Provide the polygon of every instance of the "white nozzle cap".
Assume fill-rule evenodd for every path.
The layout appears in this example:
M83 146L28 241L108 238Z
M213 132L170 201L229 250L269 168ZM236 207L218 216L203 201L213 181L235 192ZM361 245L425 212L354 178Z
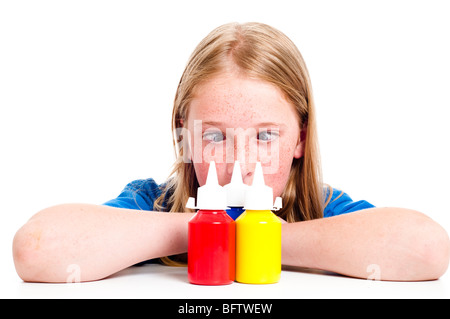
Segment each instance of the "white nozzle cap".
M232 175L231 182L224 186L227 196L227 207L243 207L245 203L245 196L248 186L243 183L239 161L235 161Z
M282 198L280 197L276 197L275 200L273 207L273 210L280 210L282 207Z
M222 210L226 210L226 193L223 187L219 185L217 175L215 163L216 162L212 161L209 167L207 179L205 185L198 188L197 193L197 206L195 207L193 198L189 198L186 207L193 209Z
M277 196L274 206L273 199L273 191L270 187L265 185L263 173L261 163L257 161L256 165L252 186L248 188L247 192L246 192L244 209L249 210L277 210L281 208L281 198Z
M192 209L196 209L195 202L195 198L193 197L189 197L187 202L186 204L186 208Z

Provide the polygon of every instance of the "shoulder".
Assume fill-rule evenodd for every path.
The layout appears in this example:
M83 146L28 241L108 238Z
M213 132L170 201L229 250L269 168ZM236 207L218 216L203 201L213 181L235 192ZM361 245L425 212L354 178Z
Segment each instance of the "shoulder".
M162 184L160 185L156 183L156 182L153 178L150 178L146 179L141 179L135 180L129 183L125 186L124 191L131 191L129 192L139 193L140 195L144 195L149 198L154 200L161 195L162 191Z
M328 187L325 192L326 194L325 199L326 199L324 211L324 217L329 217L343 214L357 211L369 208L376 207L369 202L362 200L354 201L348 194L343 191L334 188Z
M114 207L125 208L143 210L152 210L155 200L160 197L164 189L165 184L158 185L152 177L147 179L141 179L135 180L127 184L118 197L107 202L103 204L105 205Z

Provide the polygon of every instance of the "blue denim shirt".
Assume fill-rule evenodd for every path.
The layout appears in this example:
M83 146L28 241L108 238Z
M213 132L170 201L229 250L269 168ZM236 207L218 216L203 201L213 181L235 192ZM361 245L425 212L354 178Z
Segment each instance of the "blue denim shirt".
M147 179L142 179L133 181L126 186L117 198L107 201L104 205L113 207L133 209L147 211L153 210L153 203L162 193L164 184L159 185L151 178ZM324 209L323 217L329 217L343 214L365 209L374 207L375 206L363 200L355 201L346 193L336 189L333 189L331 198Z

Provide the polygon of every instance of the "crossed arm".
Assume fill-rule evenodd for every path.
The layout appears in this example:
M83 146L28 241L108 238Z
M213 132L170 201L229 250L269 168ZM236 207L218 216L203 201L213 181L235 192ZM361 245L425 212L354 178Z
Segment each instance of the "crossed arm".
M193 213L173 213L145 212L97 205L79 204L66 204L48 208L34 215L16 234L13 241L13 255L17 273L24 281L41 282L66 282L68 266L76 264L79 268L82 282L101 279L141 261L159 257L187 252L187 224ZM437 279L447 270L450 253L450 243L447 233L440 225L419 212L397 208L374 208L329 218L293 223L284 223L282 227L282 264L326 270L353 277L366 278L370 275L368 266L376 265L382 280L416 281Z

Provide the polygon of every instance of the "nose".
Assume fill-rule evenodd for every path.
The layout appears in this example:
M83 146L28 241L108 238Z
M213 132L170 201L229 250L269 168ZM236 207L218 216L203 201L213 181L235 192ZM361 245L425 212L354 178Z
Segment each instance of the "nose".
M256 165L256 163L253 163L247 162L242 165L241 166L241 171L243 176L243 180L244 184L249 185L251 185L253 180L254 173Z
M233 134L228 134L232 132L227 132L227 141L230 136L232 139L233 143L227 147L227 172L231 178L235 161L239 161L240 165L243 182L250 186L253 179L253 173L255 169L257 158L257 153L256 145L250 145L250 139L251 131L249 134L248 130L240 129L233 129Z
M227 163L227 173L229 176L230 181L233 171L234 165L240 165L241 173L244 184L251 185L253 178L256 163L251 163L251 162L247 160L246 162L241 162Z

